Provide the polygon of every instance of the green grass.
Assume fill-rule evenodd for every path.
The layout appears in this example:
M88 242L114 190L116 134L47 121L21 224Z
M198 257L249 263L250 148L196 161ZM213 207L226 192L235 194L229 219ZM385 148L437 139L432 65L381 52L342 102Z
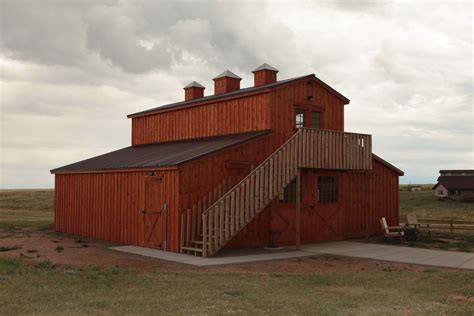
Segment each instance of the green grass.
M279 315L294 314L446 314L469 315L474 307L474 303L467 300L474 295L474 273L462 271L446 271L430 268L422 272L394 269L337 273L257 273L227 273L187 272L175 273L145 270L83 268L59 267L47 261L32 265L20 260L0 259L0 290L1 312L6 315L23 314L180 314L275 314Z
M17 228L24 228L28 227L38 229L46 229L51 225L53 220L54 198L54 190L0 190L0 229L11 230Z
M467 220L474 221L474 203L453 201L449 200L442 201L433 195L433 191L420 191L416 192L400 191L400 218L404 219L407 213L415 213L420 219L448 219Z

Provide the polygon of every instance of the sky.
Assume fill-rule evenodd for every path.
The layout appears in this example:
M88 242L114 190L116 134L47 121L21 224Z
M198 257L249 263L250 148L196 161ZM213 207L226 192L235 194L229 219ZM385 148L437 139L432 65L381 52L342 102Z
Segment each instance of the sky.
M228 69L242 77L241 88L253 85L252 70L265 62L279 69L279 80L313 73L351 100L345 111L345 131L373 134L373 151L404 171L401 183L434 183L440 169L474 169L473 48L473 5L471 1L204 1L23 1L0 0L0 188L50 188L54 186L54 176L49 173L51 169L130 145L130 121L127 114L184 99L183 87L193 79L206 86L205 95L213 94L213 77Z

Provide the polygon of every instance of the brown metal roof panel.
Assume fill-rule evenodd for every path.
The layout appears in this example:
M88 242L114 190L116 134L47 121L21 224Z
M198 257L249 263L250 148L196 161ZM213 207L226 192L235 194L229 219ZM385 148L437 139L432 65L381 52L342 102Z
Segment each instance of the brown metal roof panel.
M147 145L133 146L128 147L78 162L51 170L51 173L61 173L85 171L111 170L120 169L146 168L172 166L175 166L210 153L236 145L272 133L268 131L262 131L213 137L196 139L181 141L160 143Z
M474 176L440 176L437 181L443 185L446 189L467 190L474 190ZM434 188L437 186L436 184Z

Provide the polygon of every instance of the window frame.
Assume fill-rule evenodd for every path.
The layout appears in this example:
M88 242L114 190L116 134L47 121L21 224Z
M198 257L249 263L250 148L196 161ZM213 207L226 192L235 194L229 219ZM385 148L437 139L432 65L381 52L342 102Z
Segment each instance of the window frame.
M293 118L293 122L295 129L296 129L300 128L296 126L296 115L297 111L305 112L304 113L304 126L302 127L311 128L312 122L312 112L319 112L320 114L320 128L318 129L324 129L325 127L324 119L325 107L323 106L317 105L312 102L297 102L293 103L294 114Z
M310 122L310 127L313 128L317 129L321 129L322 123L321 125L322 119L322 111L318 110L315 110L313 109L309 112L311 113ZM313 127L313 123L314 119L313 115L317 113L318 115L318 123L319 127Z
M305 109L295 108L294 113L294 121L295 127L296 129L301 128L302 128L306 127L307 121L307 112ZM298 126L298 115L301 114L302 114L303 119L302 120L302 126Z
M338 175L319 175L316 177L317 185L317 190L316 195L317 193L316 199L318 203L336 204L340 202L340 181ZM327 183L323 183L322 179L325 179ZM321 192L324 190L329 190L329 192ZM332 179L332 184L331 181L326 180Z

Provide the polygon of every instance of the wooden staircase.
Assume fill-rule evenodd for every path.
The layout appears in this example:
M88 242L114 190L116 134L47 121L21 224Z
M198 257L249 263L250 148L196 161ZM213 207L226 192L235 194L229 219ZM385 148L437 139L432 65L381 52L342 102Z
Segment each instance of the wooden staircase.
M198 202L181 214L181 235L180 237L181 253L200 255L202 254L203 235L202 234L202 213L232 187L231 179L230 177L226 179L200 200Z
M298 174L300 168L334 169L341 170L371 170L372 166L371 139L370 135L305 128L301 128L272 154L236 185L226 192L202 212L202 239L198 238L189 241L190 249L184 249L200 253L205 257L214 255L221 249L233 238L291 182Z

